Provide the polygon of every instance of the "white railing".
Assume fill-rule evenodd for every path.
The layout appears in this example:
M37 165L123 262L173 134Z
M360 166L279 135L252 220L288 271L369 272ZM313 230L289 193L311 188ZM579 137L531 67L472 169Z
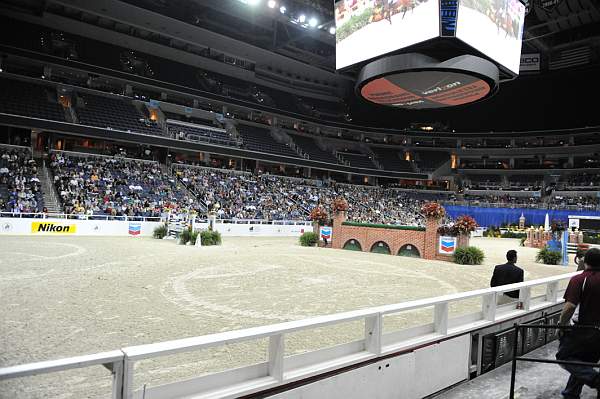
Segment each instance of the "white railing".
M164 217L153 217L131 216L94 215L76 214L54 213L24 213L0 212L0 217L7 218L21 218L44 219L60 219L83 220L90 220L121 221L133 221L156 222L163 221Z
M271 325L152 344L127 347L117 351L94 355L11 367L0 369L0 380L27 376L101 364L112 364L113 378L113 399L135 399L144 397L161 398L187 397L192 395L196 398L232 398L265 390L388 355L434 343L447 338L468 333L562 303L561 294L565 291L559 285L579 273L571 273L521 283L389 305ZM136 363L142 360L218 347L240 342L254 341L268 338L268 358L266 362L160 386L134 392L134 371ZM285 338L291 333L347 323L354 321L364 321L364 335L361 340L292 356L285 356ZM433 317L430 323L386 333L384 327L386 317L425 308L433 308ZM451 317L449 311L451 303L481 298L481 307L472 313ZM499 296L505 292L519 290L520 309L515 304L497 305ZM544 294L532 296L532 287L545 286ZM121 383L123 388L120 396L118 391Z
M153 217L131 216L93 215L75 214L53 213L24 213L0 212L0 217L9 218L53 219L89 220L129 221L136 221L153 222L166 221L167 217ZM216 219L216 223L223 224L250 224L273 225L295 225L310 226L312 222L304 220L277 220L255 219L237 219ZM208 223L208 219L199 215L195 221L198 223Z
M49 153L55 153L64 155L70 157L87 159L91 158L106 159L111 159L128 162L137 162L154 164L158 164L158 161L152 160L148 160L136 158L131 158L119 155L106 155L102 154L90 153L71 151L51 149Z

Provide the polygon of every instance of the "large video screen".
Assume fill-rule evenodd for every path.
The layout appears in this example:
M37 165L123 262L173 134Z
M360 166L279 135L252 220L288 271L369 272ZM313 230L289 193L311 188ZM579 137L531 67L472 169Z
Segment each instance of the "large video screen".
M460 0L458 15L456 37L473 47L518 75L519 70L523 28L525 16L525 6L518 0Z
M439 5L438 0L340 0L335 3L336 35L336 68L341 69L372 58L439 36Z

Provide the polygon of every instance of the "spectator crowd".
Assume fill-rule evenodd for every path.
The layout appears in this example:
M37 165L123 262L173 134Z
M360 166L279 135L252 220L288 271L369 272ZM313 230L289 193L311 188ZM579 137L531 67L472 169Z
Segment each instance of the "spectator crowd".
M87 159L75 157L66 157L59 153L52 153L50 165L54 176L54 184L64 207L64 212L68 214L92 216L99 215L138 217L159 217L170 211L180 211L194 208L196 203L173 177L163 171L158 163L139 161L117 157L111 158L95 158Z
M484 196L465 195L459 199L456 193L414 191L394 186L379 187L344 184L327 181L279 176L266 173L253 173L193 166L177 165L170 174L157 162L131 159L120 156L68 155L58 152L52 152L49 163L55 188L65 213L85 217L160 217L169 213L206 215L208 210L215 208L220 219L307 220L313 207L321 206L328 210L335 197L344 197L349 203L348 220L362 222L418 226L425 224L419 209L425 201L437 200L443 203L458 203L466 205L491 206L560 208L567 206L578 206L583 209L597 209L599 199L590 197L550 198L545 202L540 197ZM0 209L6 212L23 213L44 211L37 166L27 150L0 148Z
M40 180L37 175L38 171L36 163L31 157L31 153L28 149L8 148L0 148L0 210L5 212L18 213L30 213L41 212L43 209L43 197L40 188Z

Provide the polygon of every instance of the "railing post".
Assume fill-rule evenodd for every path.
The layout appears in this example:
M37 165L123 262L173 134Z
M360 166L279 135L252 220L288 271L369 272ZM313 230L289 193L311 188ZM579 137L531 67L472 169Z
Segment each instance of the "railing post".
M365 318L365 350L374 354L379 355L382 353L382 317L381 313L377 313L377 314L373 316L369 316Z
M497 303L497 292L493 292L489 294L482 297L482 307L483 319L489 321L495 321L496 317Z
M123 360L112 363L112 371L111 369L112 377L112 394L111 399L123 399L123 373L124 369Z
M558 300L558 291L559 283L560 282L556 281L554 282L548 283L546 293L546 301L553 303L556 303Z
M527 286L529 287L524 287L519 290L519 300L522 304L522 310L528 311L530 310L531 300L531 287Z
M434 306L434 328L435 332L440 333L438 334L446 335L448 331L448 301L443 303L439 303Z
M269 375L279 381L283 381L284 365L284 353L285 349L284 340L284 334L277 334L269 337L268 364L268 369Z
M519 329L520 329L518 324L514 324L515 331L513 345L513 353L511 373L510 389L509 398L514 399L515 395L516 371L517 361L516 359L518 355L518 345Z
M134 367L135 362L128 359L126 354L124 361L123 368L122 393L122 399L133 399Z

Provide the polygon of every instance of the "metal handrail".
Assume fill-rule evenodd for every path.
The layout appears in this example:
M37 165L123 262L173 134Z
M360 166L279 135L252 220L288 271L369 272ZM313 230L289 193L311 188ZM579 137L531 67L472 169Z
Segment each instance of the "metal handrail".
M569 330L573 330L582 329L580 330L593 329L600 330L600 326L574 325L551 325L547 324L527 325L523 325L516 323L514 325L515 331L513 345L513 350L510 387L509 399L515 399L516 367L518 361L537 363L580 366L585 366L589 367L600 368L600 363L585 362L579 361L557 360L546 359L518 356L518 343L519 333L521 329L546 329Z

